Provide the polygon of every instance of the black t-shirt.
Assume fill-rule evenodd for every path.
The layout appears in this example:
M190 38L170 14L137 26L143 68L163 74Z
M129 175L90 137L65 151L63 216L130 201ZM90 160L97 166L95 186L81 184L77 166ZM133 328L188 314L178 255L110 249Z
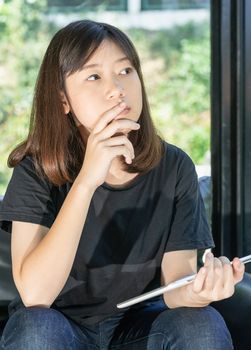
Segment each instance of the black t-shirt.
M51 306L57 309L76 322L83 325L96 323L117 312L116 304L130 298L160 286L161 263L164 253L177 250L201 249L215 246L206 220L204 205L198 189L198 182L194 165L190 158L180 149L164 142L165 152L159 164L153 169L143 175L138 176L126 185L119 187L113 187L105 183L97 188L92 198L75 258L70 274L62 290ZM0 216L0 226L11 233L11 221L23 221L51 227L71 187L69 183L58 187L37 176L31 157L27 156L15 167L5 195ZM9 311L10 316L23 303L19 298L10 304Z

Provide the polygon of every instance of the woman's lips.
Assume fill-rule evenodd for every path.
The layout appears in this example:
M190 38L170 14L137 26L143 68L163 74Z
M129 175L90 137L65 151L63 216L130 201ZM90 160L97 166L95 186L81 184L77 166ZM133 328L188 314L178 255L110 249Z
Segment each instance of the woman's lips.
M118 114L115 119L119 119L117 117L120 116L122 116L123 114L123 116L128 114L130 112L131 108L129 107L127 107Z

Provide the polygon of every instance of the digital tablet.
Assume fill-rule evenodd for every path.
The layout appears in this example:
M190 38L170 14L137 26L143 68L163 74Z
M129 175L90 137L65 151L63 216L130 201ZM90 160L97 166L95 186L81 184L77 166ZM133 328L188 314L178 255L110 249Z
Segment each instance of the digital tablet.
M192 274L180 279L173 282L165 286L160 287L151 291L138 296L127 300L118 304L117 303L117 308L127 308L125 307L131 306L135 304L160 295L164 293L175 289L186 285L192 282L195 278L196 274ZM249 262L251 262L251 255L249 255L244 257L240 258L240 261L245 264Z

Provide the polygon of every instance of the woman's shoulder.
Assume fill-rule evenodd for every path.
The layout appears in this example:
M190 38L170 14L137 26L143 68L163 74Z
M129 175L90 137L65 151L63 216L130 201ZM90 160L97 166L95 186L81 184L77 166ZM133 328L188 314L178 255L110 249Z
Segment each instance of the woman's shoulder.
M24 181L28 182L29 181L34 184L36 183L43 186L48 189L49 189L53 186L43 174L40 167L36 164L35 158L31 155L25 155L15 166L13 170L13 173L12 178L19 182Z
M19 168L24 168L32 170L35 169L35 164L34 159L32 155L26 155L15 165L14 169Z
M18 161L13 170L13 175L16 177L32 176L35 180L36 177L39 178L39 175L37 171L36 170L35 162L34 158L30 155L25 155L22 159Z
M170 163L177 164L187 164L194 165L192 160L191 158L184 150L177 146L173 144L166 142L168 141L163 141L165 149L165 160L168 161L169 165Z

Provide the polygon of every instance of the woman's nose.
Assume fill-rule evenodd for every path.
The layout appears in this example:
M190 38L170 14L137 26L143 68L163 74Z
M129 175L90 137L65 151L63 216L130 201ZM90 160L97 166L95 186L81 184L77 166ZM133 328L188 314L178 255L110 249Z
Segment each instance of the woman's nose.
M112 99L120 97L124 97L125 96L125 92L123 86L117 81L112 81L109 86L107 90L107 99Z

